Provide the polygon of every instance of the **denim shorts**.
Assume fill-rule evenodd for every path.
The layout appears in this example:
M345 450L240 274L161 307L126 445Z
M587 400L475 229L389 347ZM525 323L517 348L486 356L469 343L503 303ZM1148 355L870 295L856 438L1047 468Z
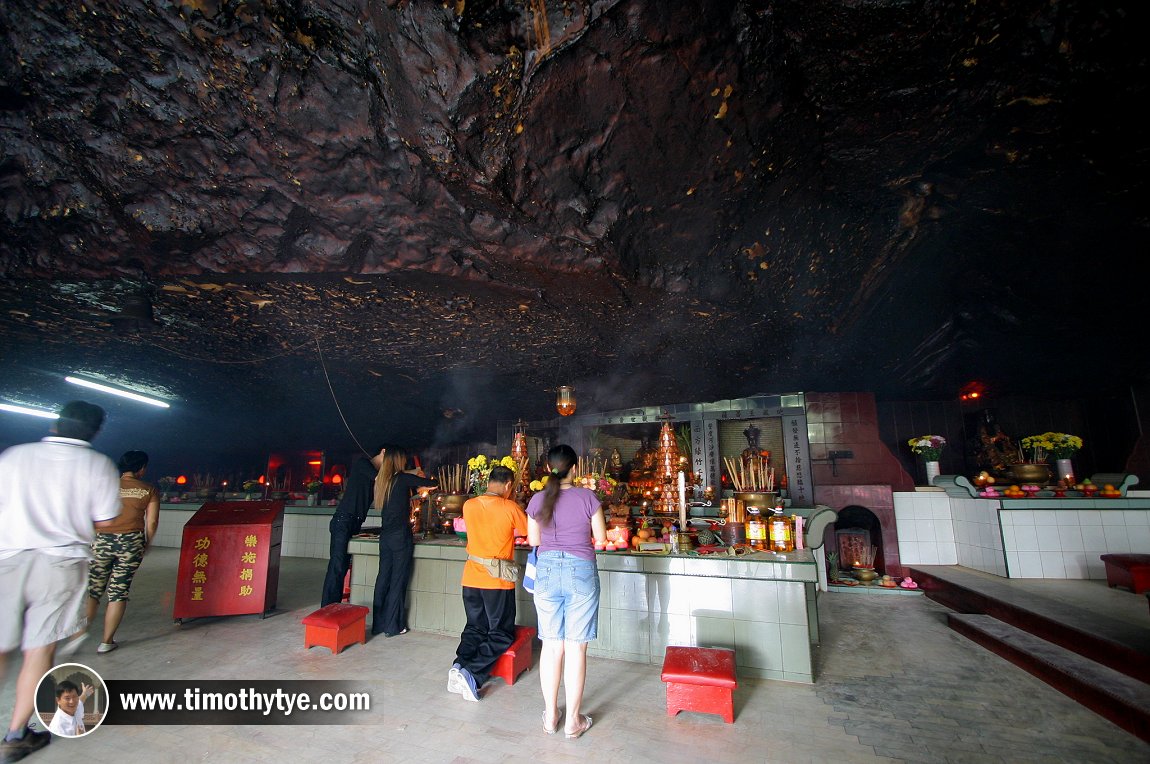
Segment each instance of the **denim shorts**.
M563 551L547 551L538 554L534 599L538 621L539 638L584 643L596 639L600 585L596 563Z

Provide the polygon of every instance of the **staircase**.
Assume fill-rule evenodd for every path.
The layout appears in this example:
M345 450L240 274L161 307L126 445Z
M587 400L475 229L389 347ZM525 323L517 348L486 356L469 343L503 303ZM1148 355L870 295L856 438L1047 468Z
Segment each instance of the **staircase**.
M957 612L948 614L949 625L954 630L1022 668L1142 740L1150 743L1150 613L1143 627L1095 613L1077 612L1065 603L1011 587L1009 580L949 566L909 566L926 596Z

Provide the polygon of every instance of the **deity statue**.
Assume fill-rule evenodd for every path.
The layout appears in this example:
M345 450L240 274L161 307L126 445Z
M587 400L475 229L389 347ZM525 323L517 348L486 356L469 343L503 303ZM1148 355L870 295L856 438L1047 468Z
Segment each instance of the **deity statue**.
M1003 432L992 411L986 410L982 414L978 428L978 440L975 447L977 467L1002 475L1006 473L1011 465L1017 462L1019 457L1017 448L1009 436Z
M649 476L653 474L658 456L656 449L653 447L649 438L642 438L640 447L636 453L633 462L633 470L637 470L641 476Z
M608 474L617 479L621 477L623 470L623 464L620 451L616 446L611 450L608 467Z
M752 450L756 453L760 451L760 440L761 430L753 422L742 432L748 443L748 448Z
M752 463L759 466L768 466L770 463L770 452L762 450L760 443L761 430L753 422L742 432L747 441L748 447L742 451L741 456L743 464L749 467Z

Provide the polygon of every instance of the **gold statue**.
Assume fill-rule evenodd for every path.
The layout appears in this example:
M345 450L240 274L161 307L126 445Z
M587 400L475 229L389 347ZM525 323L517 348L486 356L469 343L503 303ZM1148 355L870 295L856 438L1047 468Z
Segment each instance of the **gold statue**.
M611 476L617 479L621 477L623 469L623 464L620 451L617 447L614 447L611 452L609 460L608 471Z

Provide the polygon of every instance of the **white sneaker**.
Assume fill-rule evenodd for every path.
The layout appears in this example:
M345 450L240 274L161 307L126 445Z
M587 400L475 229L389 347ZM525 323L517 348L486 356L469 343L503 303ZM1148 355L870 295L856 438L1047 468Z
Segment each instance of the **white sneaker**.
M88 639L88 634L85 632L79 632L78 634L68 639L61 645L57 649L55 655L60 658L66 658L73 655L85 644Z
M459 664L453 664L452 668L449 670L447 688L448 692L456 694L464 694L464 689L466 686L466 682L460 670Z
M467 669L460 667L459 672L463 681L463 685L460 693L467 701L477 702L480 700L479 693L479 689L473 676Z
M116 650L118 647L118 643L114 642L101 642L97 648L97 653L104 654Z

